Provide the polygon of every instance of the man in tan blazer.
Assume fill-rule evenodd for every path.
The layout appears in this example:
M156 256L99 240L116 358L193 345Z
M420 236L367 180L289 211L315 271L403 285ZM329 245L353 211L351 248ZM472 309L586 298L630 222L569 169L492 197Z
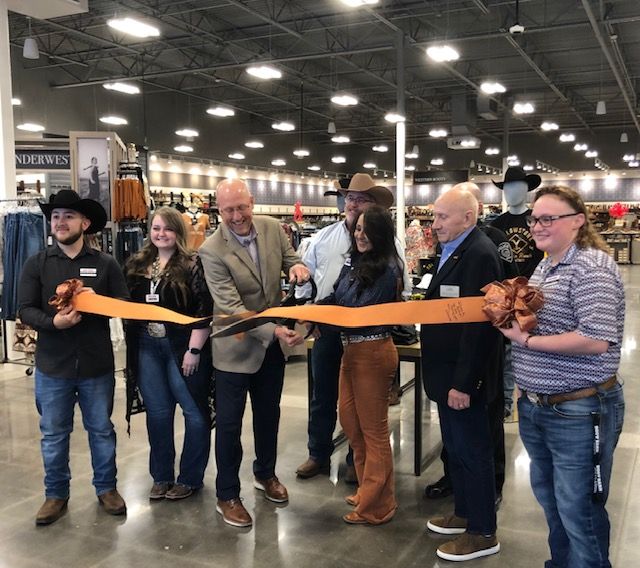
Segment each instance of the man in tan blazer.
M264 492L266 499L278 503L288 502L288 492L275 475L280 405L285 363L279 341L293 347L303 342L303 338L296 332L270 322L248 332L240 337L213 338L212 345L215 371L217 408L215 450L218 472L216 482L217 504L216 509L231 526L246 527L252 525L252 519L240 500L239 470L242 458L241 429L247 394L251 396L256 457L253 463L254 487ZM209 288L214 301L214 315L228 315L249 311L260 311L280 304L281 296L281 273L285 272L291 281L303 282L309 279L309 272L293 249L277 220L269 217L253 217L254 201L244 181L226 179L217 185L217 202L223 223L205 242L199 250Z

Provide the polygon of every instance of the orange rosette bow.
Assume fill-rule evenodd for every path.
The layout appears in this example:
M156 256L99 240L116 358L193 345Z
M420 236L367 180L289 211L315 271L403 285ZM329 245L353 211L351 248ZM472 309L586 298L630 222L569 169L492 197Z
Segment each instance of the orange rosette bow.
M537 324L537 318L535 314L543 305L544 299L542 292L537 288L529 286L527 278L521 276L499 282L493 282L480 290L485 293L484 302L482 309L494 326L498 328L506 328L510 327L511 322L515 320L523 331L531 331Z
M48 302L49 305L55 306L58 311L62 310L71 305L74 297L83 289L84 285L83 281L79 279L69 279L64 281L57 286L55 295L50 298Z

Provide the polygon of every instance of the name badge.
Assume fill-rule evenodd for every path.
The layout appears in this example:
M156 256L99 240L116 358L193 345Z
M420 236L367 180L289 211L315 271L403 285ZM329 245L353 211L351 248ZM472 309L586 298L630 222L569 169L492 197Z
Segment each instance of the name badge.
M443 298L456 298L460 297L460 287L456 285L440 285L440 296Z
M151 294L151 293L145 295L145 299L146 303L157 303L161 300L159 294Z
M97 269L95 268L82 268L81 266L80 271L80 277L97 277Z

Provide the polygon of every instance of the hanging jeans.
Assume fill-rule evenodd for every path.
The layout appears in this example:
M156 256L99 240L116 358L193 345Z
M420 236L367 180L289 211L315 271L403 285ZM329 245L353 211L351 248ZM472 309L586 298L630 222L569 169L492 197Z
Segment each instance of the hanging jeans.
M2 313L2 319L15 321L17 308L18 284L23 265L29 257L44 249L44 233L43 216L39 214L23 212L24 213L11 213L6 216L4 228L4 244L3 257L4 281L1 305Z

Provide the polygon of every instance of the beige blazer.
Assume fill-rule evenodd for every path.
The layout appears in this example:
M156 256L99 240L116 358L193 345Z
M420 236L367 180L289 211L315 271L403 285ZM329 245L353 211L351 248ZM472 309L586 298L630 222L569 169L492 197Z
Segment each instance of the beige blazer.
M281 288L281 272L287 274L292 266L301 262L277 220L270 217L254 216L253 224L257 232L257 243L260 271L253 261L247 249L240 244L224 223L204 243L199 250L208 286L214 301L214 316L227 315L250 311L259 311L279 305L282 297ZM256 373L264 360L266 350L274 339L275 324L265 324L248 332L240 339L236 336L212 339L212 346L214 367L222 371L242 373Z

